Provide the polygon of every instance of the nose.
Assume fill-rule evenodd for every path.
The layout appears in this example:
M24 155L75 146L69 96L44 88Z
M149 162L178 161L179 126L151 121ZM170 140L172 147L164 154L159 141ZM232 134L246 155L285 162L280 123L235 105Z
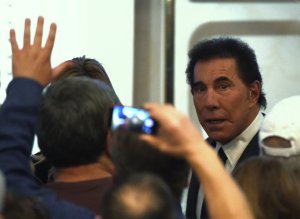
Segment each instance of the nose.
M217 93L212 89L208 89L205 95L204 102L206 108L210 110L214 110L218 108L219 108L219 98Z

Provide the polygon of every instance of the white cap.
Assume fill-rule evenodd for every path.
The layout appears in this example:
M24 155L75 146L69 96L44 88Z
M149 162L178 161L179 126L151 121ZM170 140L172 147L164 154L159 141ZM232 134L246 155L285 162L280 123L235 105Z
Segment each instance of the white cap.
M259 137L259 143L260 147L264 154L272 156L277 156L288 157L296 155L300 155L300 95L298 96L292 96L284 99L278 102L265 117L260 130ZM291 147L276 148L268 146L263 142L265 138L273 136L282 138L290 142Z

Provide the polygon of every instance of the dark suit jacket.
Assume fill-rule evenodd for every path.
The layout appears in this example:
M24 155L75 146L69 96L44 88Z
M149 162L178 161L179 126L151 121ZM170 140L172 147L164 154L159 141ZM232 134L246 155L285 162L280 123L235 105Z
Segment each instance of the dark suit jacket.
M196 219L196 206L198 197L199 185L198 177L193 172L192 175L189 187L187 200L186 217L188 219ZM237 163L236 168L244 161L254 156L258 156L259 154L258 135L258 131L255 136L252 139L249 144L244 151L241 156ZM208 138L208 141L211 145L212 143Z

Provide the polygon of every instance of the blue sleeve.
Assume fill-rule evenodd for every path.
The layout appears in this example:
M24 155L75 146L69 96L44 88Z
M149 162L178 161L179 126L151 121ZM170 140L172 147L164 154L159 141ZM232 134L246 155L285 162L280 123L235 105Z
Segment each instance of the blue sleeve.
M37 197L44 202L50 211L52 218L77 219L93 219L96 215L88 210L77 206L67 202L57 200L55 194L49 190L41 187L34 179L30 165L30 158L34 137L38 113L38 109L41 99L41 95L43 88L40 84L30 79L24 78L14 78L7 87L7 95L5 100L0 109L0 169L5 173L7 188L12 191Z

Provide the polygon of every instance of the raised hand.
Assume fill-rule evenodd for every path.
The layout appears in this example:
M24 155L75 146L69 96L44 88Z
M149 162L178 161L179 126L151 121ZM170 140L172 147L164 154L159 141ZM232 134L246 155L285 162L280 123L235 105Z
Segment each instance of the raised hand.
M158 122L159 126L159 131L157 136L149 135L141 135L141 139L146 141L163 152L184 158L188 160L195 156L200 152L203 147L208 148L207 144L204 140L198 129L194 126L188 116L177 111L173 106L169 105L160 105L152 103L144 104L144 108L148 109L152 117Z
M49 34L46 43L44 47L42 47L43 32L44 18L39 16L37 23L36 30L32 46L31 41L30 27L31 23L30 19L25 19L25 25L23 41L23 48L20 49L16 41L16 36L14 28L10 32L10 37L12 52L12 71L14 77L26 77L34 80L45 86L51 81L53 72L51 65L51 55L55 39L56 31L56 24L54 23L51 24Z

